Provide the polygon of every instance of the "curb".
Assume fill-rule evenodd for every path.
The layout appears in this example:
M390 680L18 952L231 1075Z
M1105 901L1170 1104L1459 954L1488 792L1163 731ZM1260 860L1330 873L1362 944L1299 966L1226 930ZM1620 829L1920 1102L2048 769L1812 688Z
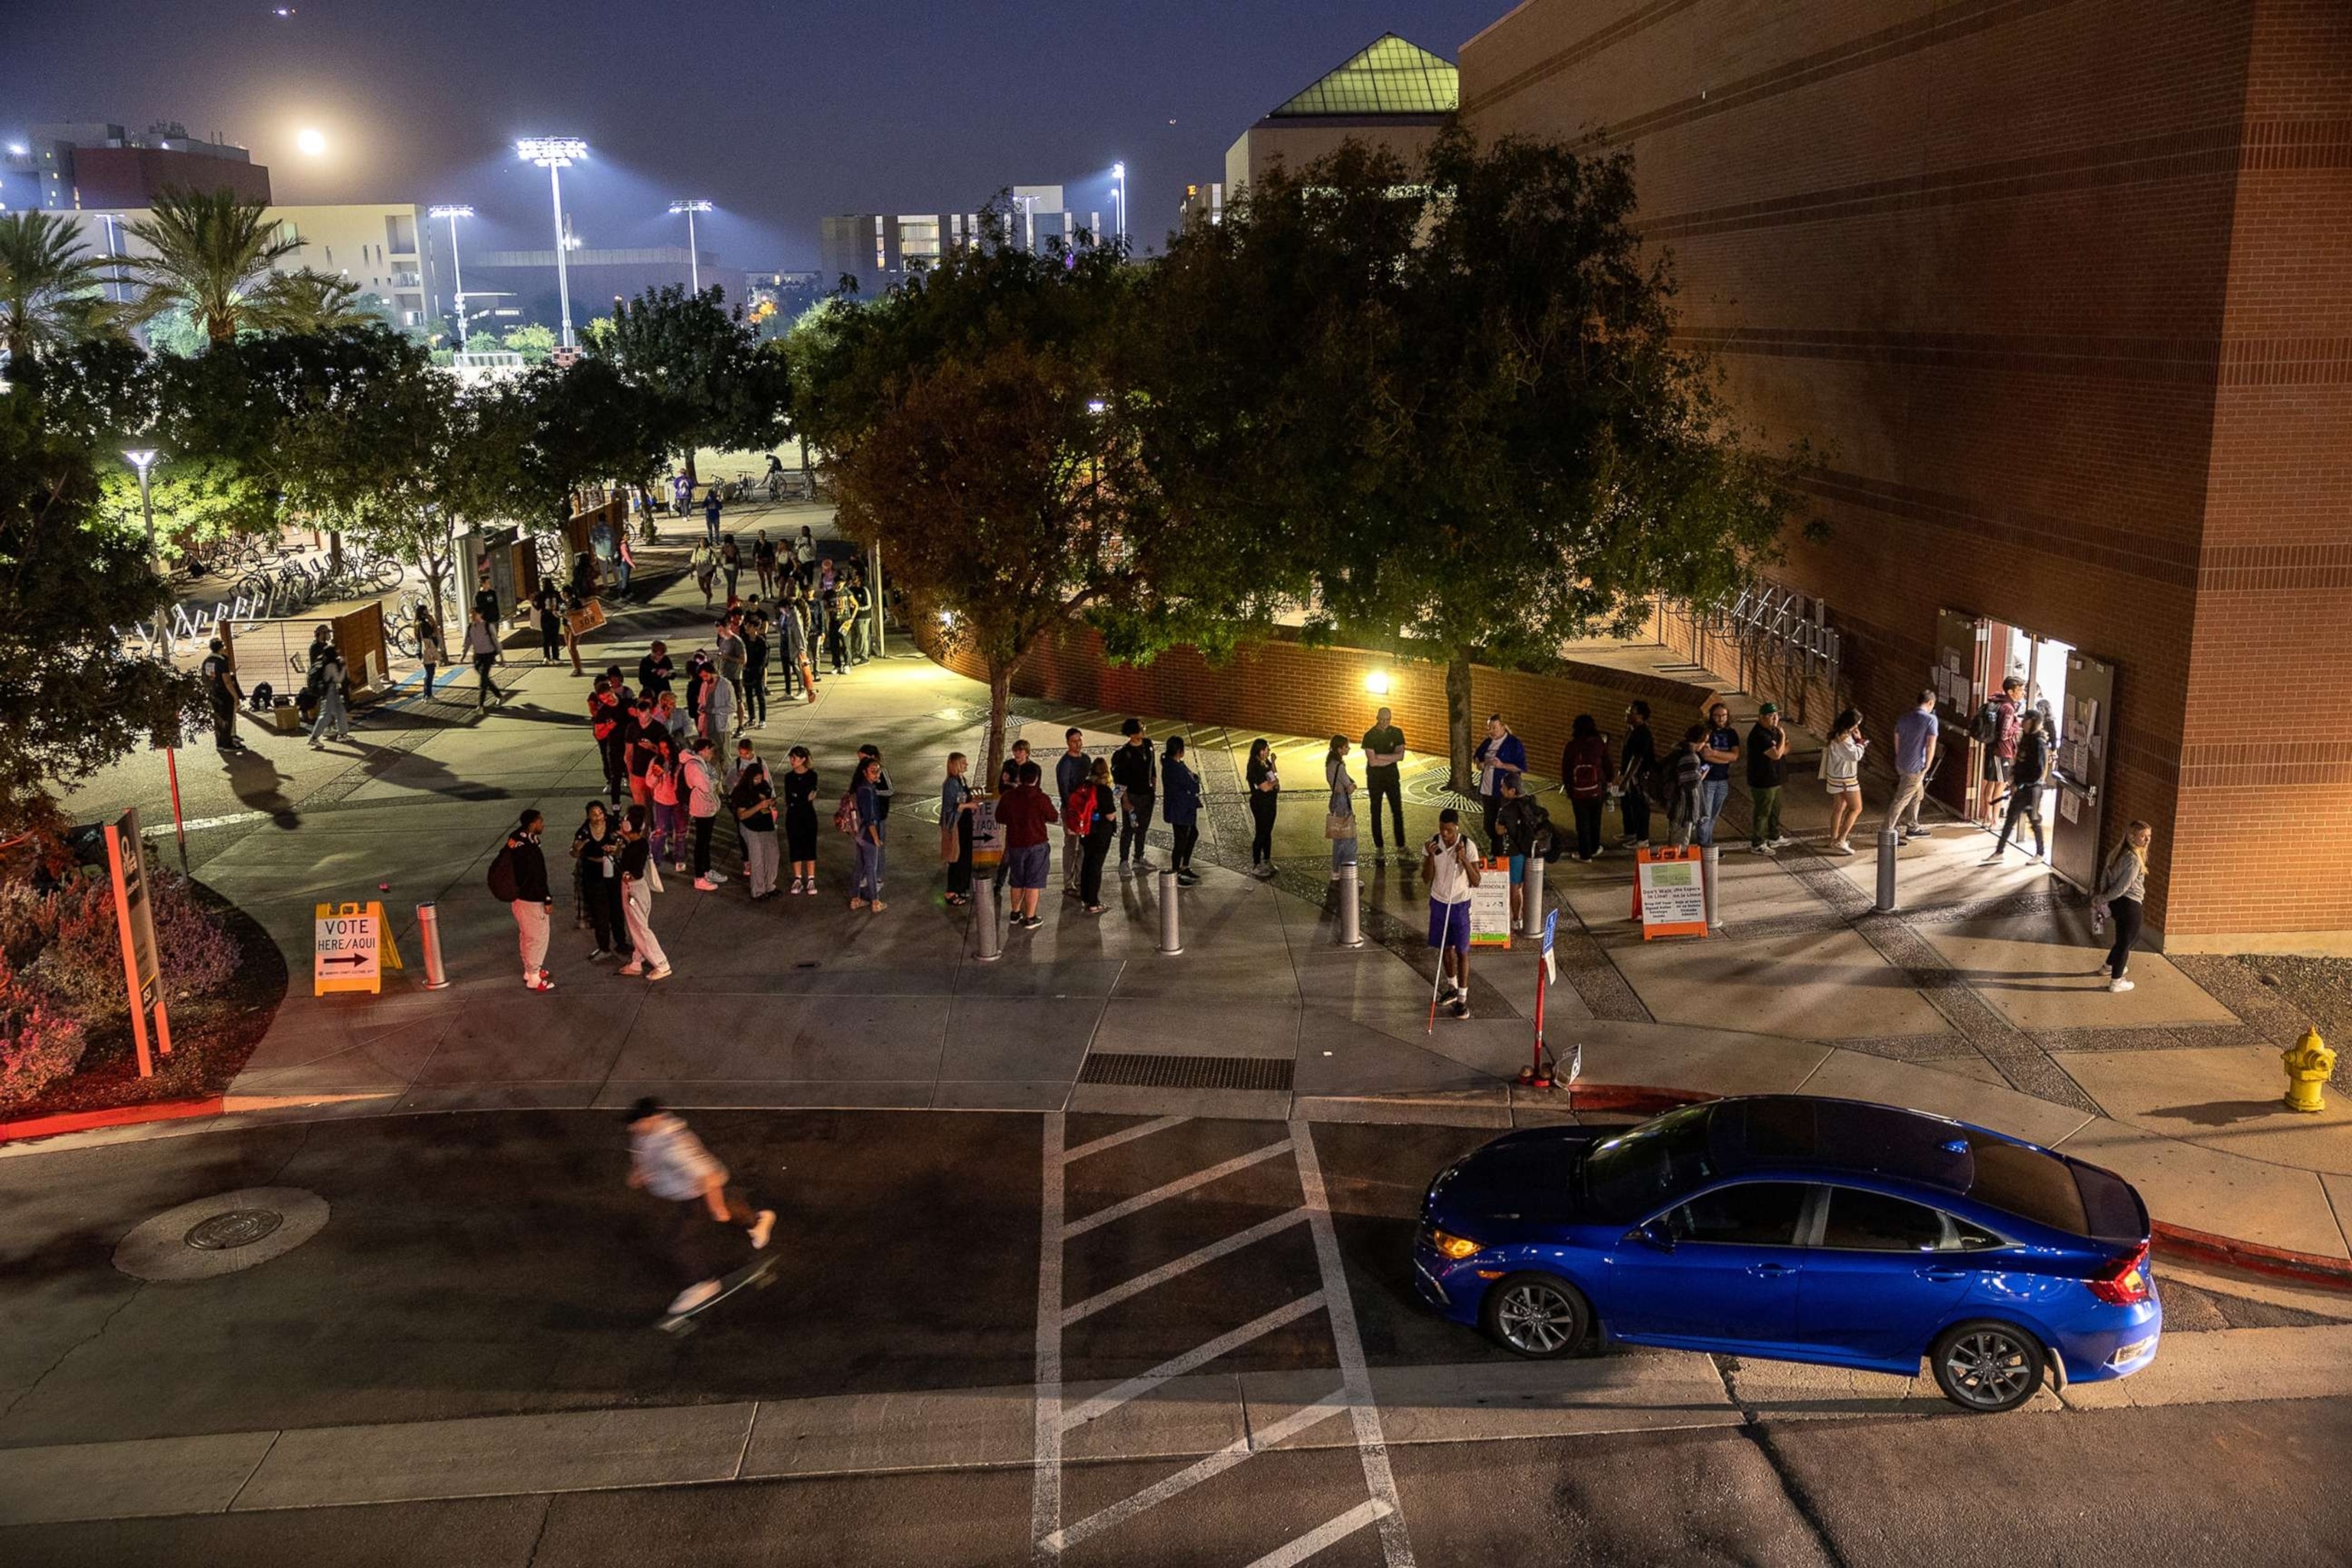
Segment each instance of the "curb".
M195 1100L166 1101L85 1111L63 1112L0 1122L0 1144L100 1129L218 1115L224 1111L226 1098L217 1095Z
M2152 1245L2160 1254L2263 1274L2333 1290L2352 1291L2352 1260L2298 1252L2215 1235L2161 1221L2152 1222Z

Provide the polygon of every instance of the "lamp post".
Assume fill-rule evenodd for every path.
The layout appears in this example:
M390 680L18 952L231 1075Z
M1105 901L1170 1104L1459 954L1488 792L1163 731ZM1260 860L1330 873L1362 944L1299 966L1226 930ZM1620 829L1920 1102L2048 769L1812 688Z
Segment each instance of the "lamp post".
M714 211L712 203L707 200L690 199L673 202L667 209L672 216L683 214L688 219L690 277L692 291L698 294L698 252L696 247L696 214Z
M469 205L434 205L429 210L429 216L448 221L451 235L454 300L460 342L459 353L467 352L467 325L458 248L457 219L476 216Z
M587 154L586 143L579 138L527 138L516 142L519 156L550 172L554 216L554 238L561 314L560 344L567 350L575 346L569 303L568 277L565 261L566 236L561 200L560 170Z
M1125 166L1123 161L1113 163L1118 238L1123 248L1127 238L1126 212L1127 202Z
M124 449L123 455L135 469L138 478L151 569L159 578L163 576L152 511L149 472L159 453L152 448ZM167 659L173 655L167 639L169 622L165 612L158 610L156 644L164 647Z

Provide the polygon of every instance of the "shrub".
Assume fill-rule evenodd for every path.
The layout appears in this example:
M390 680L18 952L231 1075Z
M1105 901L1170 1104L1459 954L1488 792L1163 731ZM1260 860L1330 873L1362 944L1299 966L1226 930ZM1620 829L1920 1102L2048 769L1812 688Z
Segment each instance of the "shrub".
M23 881L0 887L0 954L85 1022L127 1015L128 1004L110 881L99 874L69 877L55 892L42 893ZM220 917L198 900L189 880L176 873L157 868L150 861L149 882L159 960L166 995L173 1000L209 994L226 986L236 973L240 953Z
M70 1075L79 1061L87 1040L81 1024L54 1010L37 989L23 981L5 957L0 957L0 1110L26 1102L50 1085Z

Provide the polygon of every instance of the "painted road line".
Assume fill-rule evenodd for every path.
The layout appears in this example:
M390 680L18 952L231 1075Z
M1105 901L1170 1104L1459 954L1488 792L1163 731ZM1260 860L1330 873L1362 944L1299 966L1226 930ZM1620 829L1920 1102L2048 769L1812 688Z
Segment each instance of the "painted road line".
M1061 1417L1061 1429L1066 1431L1095 1419L1167 1382L1194 1371L1219 1357L1324 1306L1325 1293L1318 1290L1120 1383L1066 1412Z
M1183 1123L1192 1119L1179 1115L1169 1115L1098 1138L1066 1152L1062 1159L1065 1165Z
M1316 1530L1256 1560L1249 1568L1292 1568L1365 1526L1388 1516L1388 1505L1372 1499Z
M1347 1405L1349 1398L1344 1386L1315 1404L1293 1413L1261 1435L1247 1436L1179 1472L1045 1539L1045 1549L1056 1554L1226 1471L1261 1449L1339 1414Z
M1059 1549L1046 1544L1059 1534L1061 1509L1061 1447L1065 1424L1061 1408L1061 1318L1064 1306L1063 1248L1065 1116L1055 1110L1044 1116L1033 1437L1033 1499L1031 1539L1037 1562L1051 1562Z
M1308 1218L1307 1211L1302 1208L1280 1215L1202 1247L1065 1309L1062 1320L1064 1328L1190 1271L1279 1233Z
M1367 1369L1310 1125L1297 1121L1291 1127L1297 1163L1323 1281L1343 1384L1368 1489L1373 1500L1382 1506L1379 1526L1387 1568L1412 1568L1413 1558L1390 1462L1378 1409Z
M1171 1198L1283 1154L1293 1148L1293 1141L1287 1138L1180 1179L1061 1226L1058 1239L1066 1241Z

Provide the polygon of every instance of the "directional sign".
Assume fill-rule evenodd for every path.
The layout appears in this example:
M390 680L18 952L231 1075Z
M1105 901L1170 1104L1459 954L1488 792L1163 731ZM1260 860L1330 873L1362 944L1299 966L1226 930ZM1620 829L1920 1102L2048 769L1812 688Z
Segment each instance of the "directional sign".
M1554 949L1559 911L1556 908L1547 912L1544 923L1541 942L1541 953L1548 983L1557 983L1557 966Z
M336 991L363 991L375 994L381 991L380 915L352 902L339 906L319 905L314 921L314 996Z

